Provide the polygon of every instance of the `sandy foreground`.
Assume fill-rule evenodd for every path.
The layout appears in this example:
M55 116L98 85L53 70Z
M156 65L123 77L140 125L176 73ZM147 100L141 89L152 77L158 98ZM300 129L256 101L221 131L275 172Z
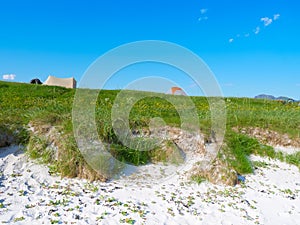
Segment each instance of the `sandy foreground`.
M140 170L131 175L109 183L95 182L91 183L85 180L73 179L63 179L49 175L48 168L37 164L27 158L17 146L0 149L0 223L23 224L146 224L154 225L159 224L225 224L288 224L293 225L300 224L300 173L298 168L281 162L253 156L252 160L257 161L256 165L259 165L253 174L246 176L246 182L233 187L226 187L214 185L204 182L199 185L194 183L187 182L183 177L184 171L190 166L176 168L162 165L150 166L144 166Z

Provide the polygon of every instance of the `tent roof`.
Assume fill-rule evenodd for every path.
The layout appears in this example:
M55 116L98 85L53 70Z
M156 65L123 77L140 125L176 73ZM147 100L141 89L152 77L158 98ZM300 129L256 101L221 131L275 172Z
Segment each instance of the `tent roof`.
M69 88L76 88L76 81L73 77L69 78L59 78L52 76L48 76L47 80L44 83L44 85L57 86L59 86Z
M171 87L170 91L169 92L170 94L175 95L186 95L184 96L188 95L181 89L183 88L175 87Z

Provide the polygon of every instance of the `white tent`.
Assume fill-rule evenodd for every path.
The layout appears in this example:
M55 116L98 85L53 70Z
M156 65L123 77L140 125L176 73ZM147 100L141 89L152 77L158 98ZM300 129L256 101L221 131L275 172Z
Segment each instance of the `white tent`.
M48 76L47 80L42 84L46 85L55 86L59 86L69 88L76 88L76 81L73 77L69 78L59 78L52 76Z

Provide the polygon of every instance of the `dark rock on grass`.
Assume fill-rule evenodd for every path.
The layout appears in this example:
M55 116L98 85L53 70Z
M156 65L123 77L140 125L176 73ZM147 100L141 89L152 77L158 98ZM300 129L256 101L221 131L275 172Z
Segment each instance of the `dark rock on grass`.
M5 147L9 146L14 143L15 143L15 138L13 132L5 126L0 126L0 147Z
M37 78L33 79L30 81L30 84L42 84L42 82Z
M12 144L14 139L12 136L5 133L1 133L3 134L0 134L0 147L6 147Z

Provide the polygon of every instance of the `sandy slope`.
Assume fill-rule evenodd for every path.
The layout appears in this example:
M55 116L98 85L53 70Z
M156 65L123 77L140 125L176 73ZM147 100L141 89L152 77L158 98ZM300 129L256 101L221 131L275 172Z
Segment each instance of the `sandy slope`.
M122 223L141 224L229 224L300 224L300 174L298 168L280 162L253 156L253 160L263 162L253 175L247 176L245 184L234 187L225 187L204 183L200 185L187 183L182 179L182 174L189 166L178 168L178 172L169 176L174 169L162 165L142 167L139 173L110 183L95 182L91 183L83 180L73 179L62 179L50 176L46 167L29 161L24 154L15 147L0 149L0 223L27 224L49 224L53 223L66 224L118 224ZM169 179L165 179L164 174L167 174Z

